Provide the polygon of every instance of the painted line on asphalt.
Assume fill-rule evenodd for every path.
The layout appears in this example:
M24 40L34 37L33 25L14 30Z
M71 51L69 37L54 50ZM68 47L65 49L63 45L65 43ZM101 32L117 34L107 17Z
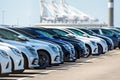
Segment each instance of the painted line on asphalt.
M85 61L88 62L96 60L96 58L91 59Z

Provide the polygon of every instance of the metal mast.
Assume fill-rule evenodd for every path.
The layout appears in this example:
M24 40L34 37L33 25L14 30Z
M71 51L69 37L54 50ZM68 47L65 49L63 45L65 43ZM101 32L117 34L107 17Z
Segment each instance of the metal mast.
M113 27L114 25L114 0L108 0L108 26Z

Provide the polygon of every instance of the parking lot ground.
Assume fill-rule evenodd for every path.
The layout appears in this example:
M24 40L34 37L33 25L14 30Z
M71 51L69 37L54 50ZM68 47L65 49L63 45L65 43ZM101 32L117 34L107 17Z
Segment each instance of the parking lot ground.
M4 77L0 77L0 80L120 80L120 50L118 49L110 51L105 54L101 54L100 56L91 56L88 58L82 58L78 60L75 62L65 62L64 64L60 64L60 66L56 66L48 67L45 69L29 69L24 71L24 73L20 74L11 74L8 76Z

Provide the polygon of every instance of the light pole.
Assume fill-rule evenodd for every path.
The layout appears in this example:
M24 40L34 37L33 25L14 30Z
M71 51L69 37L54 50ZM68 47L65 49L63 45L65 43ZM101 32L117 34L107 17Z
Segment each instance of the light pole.
M108 26L113 27L114 25L114 0L108 0Z

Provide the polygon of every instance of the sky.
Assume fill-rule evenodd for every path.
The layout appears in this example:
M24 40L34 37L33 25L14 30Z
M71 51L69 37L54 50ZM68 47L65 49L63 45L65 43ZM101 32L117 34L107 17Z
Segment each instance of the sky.
M0 24L18 25L33 25L37 23L39 23L40 19L40 0L0 0ZM99 19L100 23L101 22L107 23L108 21L108 0L65 0L69 5L73 6L83 12L88 14L89 15ZM114 0L115 4L114 5L114 9L115 15L114 13L115 19L115 23L114 21L115 26L119 27L120 25L120 0ZM45 0L47 1L49 0Z

